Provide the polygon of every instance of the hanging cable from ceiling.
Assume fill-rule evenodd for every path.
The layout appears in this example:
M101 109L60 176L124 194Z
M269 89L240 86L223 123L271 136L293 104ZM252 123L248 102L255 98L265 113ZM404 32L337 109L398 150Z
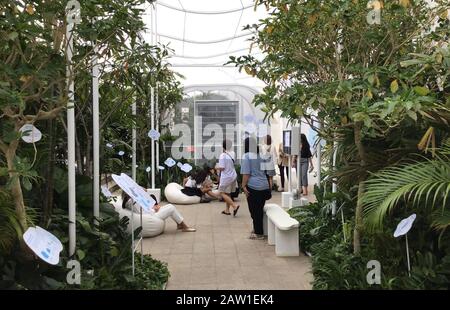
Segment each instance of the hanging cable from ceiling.
M206 11L188 10L186 9L182 6L180 0L179 2L182 7L183 8L182 9L175 7L165 3L160 2L156 2L156 4L163 6L167 8L187 13L195 14L212 15L216 15L233 13L241 11L249 8L253 8L254 6L253 5L243 6L240 8L218 11Z
M248 36L254 34L253 32L246 32L241 34L230 37L213 40L205 41L190 40L183 38L171 36L167 34L163 34L159 33L158 35L162 37L168 38L174 40L195 44L211 44L224 42L238 38Z

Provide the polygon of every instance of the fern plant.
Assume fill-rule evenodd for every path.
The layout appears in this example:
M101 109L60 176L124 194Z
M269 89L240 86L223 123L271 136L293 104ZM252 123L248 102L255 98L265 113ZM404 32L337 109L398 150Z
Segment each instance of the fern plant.
M432 228L442 230L450 226L449 207L447 206L450 193L450 142L447 142L434 158L424 158L424 160L387 168L377 173L366 182L366 192L363 198L364 210L364 214L366 221L368 227L373 229L382 227L383 221L387 214L400 205L407 203L414 207L429 208L433 218Z
M17 237L23 233L15 212L14 206L11 198L8 192L0 187L0 249L0 253L8 253L12 248Z

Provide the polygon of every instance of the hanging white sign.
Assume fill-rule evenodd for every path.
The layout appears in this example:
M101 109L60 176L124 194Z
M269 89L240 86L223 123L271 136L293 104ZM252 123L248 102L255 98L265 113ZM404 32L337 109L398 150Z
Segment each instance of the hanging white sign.
M131 198L135 202L147 213L152 213L153 207L156 202L150 197L148 193L131 178L127 174L122 173L119 177L119 175L112 174L113 179L119 187L127 193Z
M118 154L119 156L123 156L125 154L124 151L119 151Z
M258 127L258 131L257 136L260 138L264 137L268 135L269 135L269 130L267 125L265 124L259 124Z
M58 238L46 230L38 226L34 227L30 227L23 235L23 240L27 245L39 258L52 265L58 264L59 260L59 255L63 248L62 244Z
M37 142L42 139L42 134L34 125L30 124L24 124L19 130L21 133L21 137L24 142L29 143L33 143Z
M163 166L159 165L158 168L158 170L163 170L166 168Z
M109 148L113 148L113 144L109 143L108 143L105 145Z
M407 218L403 219L398 225L394 233L394 237L397 237L402 236L408 233L412 226L416 218L416 214L413 214Z
M151 171L151 167L148 166L146 169L146 172L150 172Z
M180 169L185 172L188 173L193 169L191 165L186 163L182 165Z
M176 164L175 160L170 157L166 159L164 163L165 163L165 165L169 167L172 167Z
M247 123L251 123L255 121L255 119L254 115L250 114L246 114L244 117L244 121Z
M157 130L153 129L152 129L148 132L148 136L153 140L158 140L160 136L160 134Z
M180 162L177 162L177 166L181 169L181 167L184 165Z
M113 196L111 192L110 191L107 186L103 185L102 187L101 185L101 190L104 196L108 198Z
M257 128L255 124L253 123L249 123L251 124L247 124L245 127L245 131L249 133L250 134L252 134L256 132L257 130Z

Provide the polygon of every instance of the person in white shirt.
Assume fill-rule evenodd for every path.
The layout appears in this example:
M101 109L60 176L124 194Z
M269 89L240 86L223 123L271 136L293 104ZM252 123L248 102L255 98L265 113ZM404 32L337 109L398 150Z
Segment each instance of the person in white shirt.
M150 212L150 215L157 217L163 220L165 220L170 217L177 223L177 229L178 229L184 232L195 232L197 229L189 227L185 222L181 214L173 204L169 204L162 206L159 204L156 198L153 194L150 194L151 198L156 202ZM132 210L135 212L140 212L139 207L135 205L136 203L132 200L130 196L123 191L122 198L123 198L122 203L122 208Z
M277 161L277 156L278 158L276 147L272 145L272 139L270 135L266 135L268 136L265 136L260 147L261 151L261 155L260 153L261 158L265 161L265 165L266 165L265 169L269 171L275 171L275 169Z
M237 175L234 164L234 152L230 155L230 151L232 147L232 142L229 140L224 140L222 145L223 147L223 152L219 158L219 162L217 168L220 171L219 188L218 188L222 198L226 202L226 207L222 214L230 215L230 208L233 207L233 214L235 217L240 206L233 201L231 197L231 193L236 191L237 183Z

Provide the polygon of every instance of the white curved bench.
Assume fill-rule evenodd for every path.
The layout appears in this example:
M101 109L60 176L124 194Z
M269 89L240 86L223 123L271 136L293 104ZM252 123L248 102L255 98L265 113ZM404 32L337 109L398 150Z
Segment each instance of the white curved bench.
M184 187L177 183L170 183L165 187L164 192L164 194L167 201L173 204L196 204L200 203L201 199L201 197L197 196L189 196L185 194L181 191ZM211 199L215 199L217 198L206 195L206 196ZM217 189L212 192L218 193Z
M170 183L165 187L164 192L164 194L167 201L173 204L196 204L200 203L201 199L201 197L197 196L189 196L180 191L184 188L180 184L176 183Z
M268 245L275 245L276 256L298 256L300 252L299 249L299 222L293 218L279 205L271 203L272 204L266 204L264 208L264 231L268 238Z
M165 221L155 216L149 214L143 213L142 218L142 237L153 237L159 235L164 232L165 226ZM131 210L125 209L122 208L122 201L121 197L117 197L117 200L113 203L115 210L119 213L119 217L122 218L126 215L129 219L127 230L131 234ZM133 223L134 229L140 227L140 212L134 212L133 219L134 219ZM140 207L136 207L137 211Z

